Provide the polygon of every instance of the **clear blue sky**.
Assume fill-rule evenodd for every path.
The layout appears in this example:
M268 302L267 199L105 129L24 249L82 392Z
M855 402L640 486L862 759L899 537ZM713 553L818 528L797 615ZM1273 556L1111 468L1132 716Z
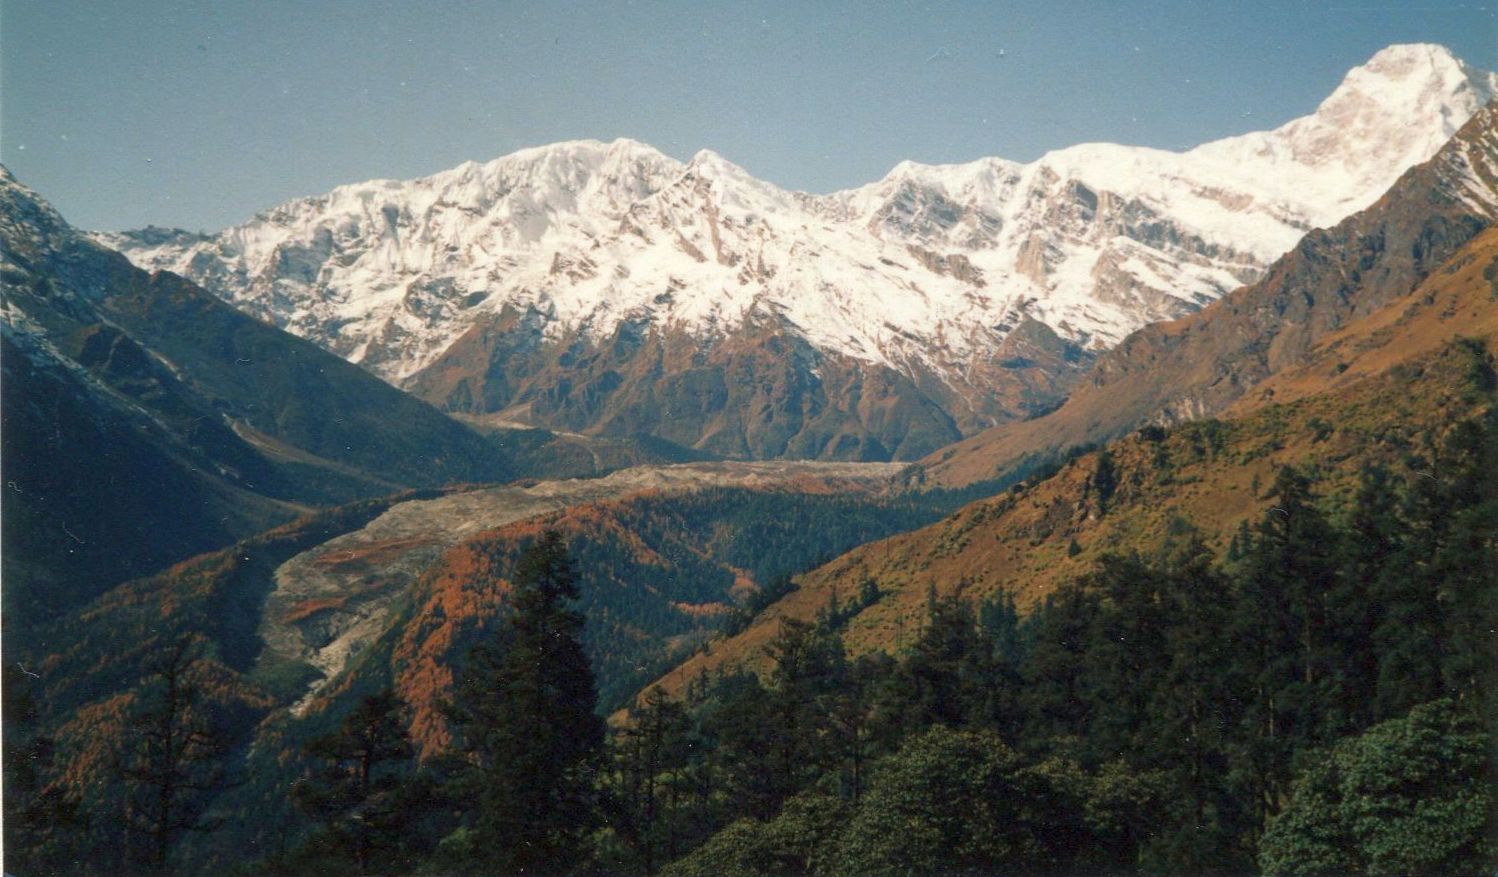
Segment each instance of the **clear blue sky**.
M413 177L558 139L634 137L682 159L705 147L782 186L825 192L877 179L902 158L942 163L992 155L1027 161L1052 148L1095 139L1180 149L1224 135L1271 127L1312 110L1348 70L1391 42L1439 41L1479 68L1498 68L1498 0L1490 6L1422 0L1331 0L1327 2L944 3L708 2L513 3L436 0L181 2L174 0L0 0L0 160L80 227L111 229L157 224L216 230L284 200L370 177Z

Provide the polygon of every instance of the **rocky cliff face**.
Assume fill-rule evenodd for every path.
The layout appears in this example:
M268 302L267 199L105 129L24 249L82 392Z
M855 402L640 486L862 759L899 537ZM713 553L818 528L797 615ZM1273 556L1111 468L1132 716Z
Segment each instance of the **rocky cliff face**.
M746 456L912 457L948 439L1053 407L1096 355L1147 323L1183 316L1253 279L1311 228L1330 224L1374 201L1406 168L1429 157L1494 91L1494 76L1470 70L1439 46L1395 46L1353 71L1316 113L1277 129L1211 143L1181 154L1097 143L1061 150L1024 165L997 159L940 167L903 163L877 184L821 197L780 190L705 150L684 165L634 141L559 143L409 182L375 181L288 203L238 227L207 237L158 229L105 237L141 265L181 272L245 309L455 411L503 414L523 423L609 435L635 424L687 446ZM792 366L757 352L771 341L798 358Z

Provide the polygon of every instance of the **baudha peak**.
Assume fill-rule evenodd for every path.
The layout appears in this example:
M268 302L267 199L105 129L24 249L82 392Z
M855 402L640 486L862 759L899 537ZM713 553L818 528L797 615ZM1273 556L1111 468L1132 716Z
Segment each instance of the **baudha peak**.
M145 267L178 270L255 315L287 328L448 409L572 431L610 434L649 431L672 441L735 456L906 456L994 424L1030 416L1062 400L1093 357L1143 325L1188 314L1259 276L1311 228L1330 225L1375 201L1404 170L1428 158L1494 92L1494 76L1470 70L1440 47L1395 45L1352 72L1315 113L1271 131L1245 134L1180 153L1110 144L1076 145L1024 165L994 158L943 167L904 162L883 180L856 190L819 196L784 191L705 149L684 164L636 141L569 141L407 182L375 181L292 202L209 239L137 233L103 237Z
M1365 64L1351 70L1332 94L1310 115L1292 121L1272 132L1227 139L1195 150L1202 157L1252 165L1268 160L1291 160L1293 167L1310 172L1284 177L1280 193L1291 198L1294 190L1309 187L1320 211L1314 212L1315 225L1328 225L1373 201L1408 168L1430 158L1469 118L1498 92L1498 75L1471 69L1441 45L1401 43L1379 51Z

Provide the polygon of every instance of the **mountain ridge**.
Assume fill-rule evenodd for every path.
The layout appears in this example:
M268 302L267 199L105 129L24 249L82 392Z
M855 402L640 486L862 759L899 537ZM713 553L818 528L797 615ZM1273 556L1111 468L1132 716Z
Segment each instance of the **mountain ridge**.
M901 438L842 403L866 377L889 386L902 409L939 408L925 451L995 424L1029 417L1058 403L1092 357L1146 323L1184 315L1253 278L1308 229L1334 220L1377 197L1406 165L1424 158L1494 91L1495 76L1472 71L1439 46L1395 46L1353 71L1316 113L1275 130L1219 141L1182 153L1092 144L1056 151L1026 165L991 158L956 167L901 164L882 181L842 193L811 195L778 189L705 149L683 164L635 141L569 141L409 181L371 180L279 206L249 223L209 237L160 230L100 236L145 266L177 270L258 317L302 335L449 410L473 414L501 412L534 425L611 436L620 418L590 419L588 411L626 408L631 421L686 399L654 375L577 371L570 362L601 356L621 332L660 338L649 355L686 362L714 359L719 376L755 372L754 356L721 352L727 337L756 322L812 355L811 367L786 390L814 400L814 412L776 395L770 413L750 412L748 424L723 425L726 396L671 440L686 446L743 456L845 457L879 451L893 457ZM516 314L526 323L520 341L552 361L509 368L512 350L474 346L471 333L516 326ZM802 424L831 408L836 425L795 431L796 442L756 442L747 435L796 408ZM1045 335L1046 365L1004 347L1022 326ZM816 369L823 361L849 377L823 387Z
M1258 283L1241 289L1195 314L1142 328L1104 356L1066 402L1041 418L982 432L923 460L916 477L924 484L952 487L989 479L1026 459L1112 438L1149 423L1171 423L1215 414L1245 396L1258 382L1298 363L1322 337L1400 297L1498 217L1498 102L1489 102L1431 160L1408 170L1373 206L1331 228L1310 233Z
M501 451L470 429L309 343L252 319L173 273L147 272L75 231L54 209L0 166L0 279L6 288L0 318L5 376L3 387L7 631L24 637L31 627L24 619L62 614L116 582L149 572L329 504L460 481L496 480L510 473Z
M796 578L797 586L733 636L715 640L661 677L656 684L677 697L699 680L746 669L763 673L770 662L765 646L788 620L809 623L872 585L882 597L845 618L839 634L850 655L898 651L918 637L931 593L975 602L1005 594L1025 613L1039 606L1064 582L1076 580L1107 555L1142 556L1190 532L1218 551L1227 548L1236 529L1275 505L1271 484L1285 465L1316 473L1321 491L1336 503L1350 503L1362 472L1371 464L1409 467L1429 456L1455 424L1491 416L1495 404L1494 351L1498 343L1498 227L1490 226L1456 252L1420 284L1320 340L1307 360L1264 381L1276 394L1242 396L1222 420L1198 420L1127 434L1093 450L1077 453L998 495L972 502L935 524L868 543Z

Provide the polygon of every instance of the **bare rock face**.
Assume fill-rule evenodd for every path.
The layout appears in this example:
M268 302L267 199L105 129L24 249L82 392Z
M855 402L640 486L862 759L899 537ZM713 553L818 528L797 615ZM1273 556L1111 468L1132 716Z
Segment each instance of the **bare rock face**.
M1315 113L1271 131L1246 134L1177 153L1107 144L1075 145L1023 165L994 158L945 167L903 162L880 182L825 196L783 191L705 150L684 164L634 141L558 143L408 182L370 181L289 203L209 238L155 229L103 237L141 265L181 272L244 310L308 339L449 410L506 416L529 425L607 436L632 423L680 444L740 457L909 458L950 439L1049 409L1071 388L1086 361L1146 324L1184 316L1261 275L1311 228L1328 226L1375 201L1405 169L1426 159L1493 94L1493 75L1470 70L1439 46L1393 46L1352 72ZM1054 356L1017 356L1003 349L1018 326L1046 326ZM772 354L777 345L796 361L786 366Z
M614 437L648 433L683 446L726 457L911 461L989 422L1016 419L1061 399L1071 379L1091 358L1038 322L1020 320L989 355L951 366L965 371L965 383L952 387L935 368L919 365L906 371L816 349L772 315L747 323L739 332L705 345L687 334L627 322L601 342L580 334L552 344L545 343L534 316L506 313L491 327L476 327L409 383L410 390L449 410L471 414L496 412L507 421L538 423L560 430Z

